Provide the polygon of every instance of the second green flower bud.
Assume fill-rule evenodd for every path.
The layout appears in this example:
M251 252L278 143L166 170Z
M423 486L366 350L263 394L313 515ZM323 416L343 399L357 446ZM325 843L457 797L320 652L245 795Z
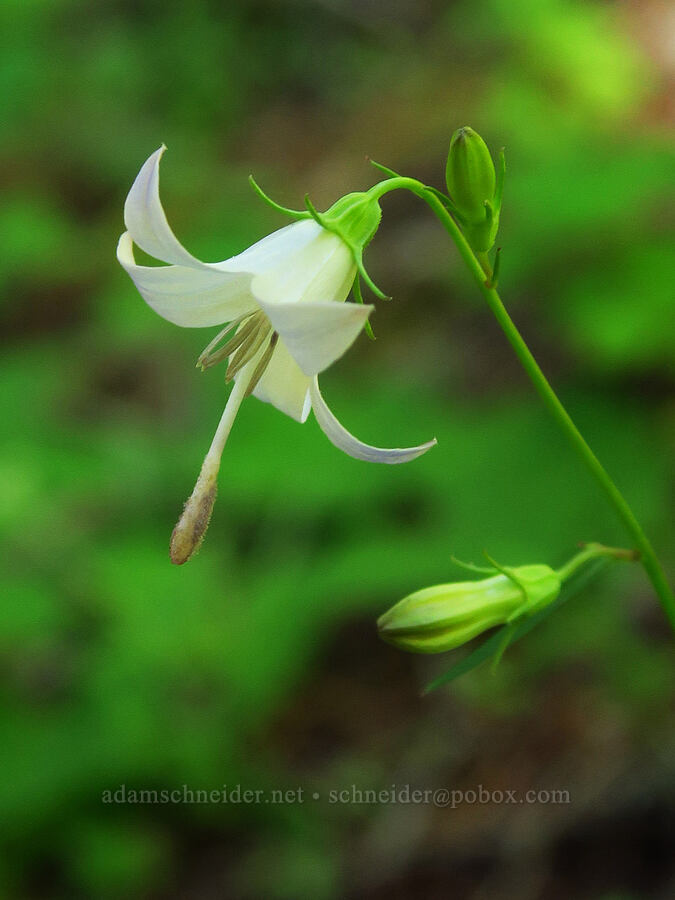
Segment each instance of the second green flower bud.
M487 146L479 134L466 125L455 132L452 137L446 167L446 184L460 224L467 240L475 252L487 252L494 243L498 229L501 200L502 174L497 178L494 164Z
M509 574L498 574L481 580L444 584L419 590L404 598L379 618L377 625L381 638L401 649L419 653L439 653L455 648L494 626L507 624L523 616L532 614L552 602L560 593L561 579L558 573L546 565L526 565L507 570Z

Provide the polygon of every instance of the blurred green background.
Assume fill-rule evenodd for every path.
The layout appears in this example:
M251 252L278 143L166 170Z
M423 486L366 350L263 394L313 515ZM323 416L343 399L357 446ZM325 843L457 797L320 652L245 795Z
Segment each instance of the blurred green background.
M349 460L327 442L312 418L303 427L256 400L245 402L226 449L213 521L200 556L180 570L168 562L168 537L211 439L226 396L220 368L199 374L193 363L213 331L177 329L149 311L114 258L124 199L141 163L164 140L163 201L178 236L202 259L223 259L286 223L249 192L249 171L280 202L297 207L307 191L319 208L378 179L364 155L441 187L447 143L454 128L469 123L496 149L507 146L508 171L501 233L503 297L574 417L629 499L673 577L673 244L668 230L672 179L672 12L662 0L604 3L563 0L290 0L286 2L6 0L0 8L1 357L2 699L2 896L13 898L503 898L664 898L673 896L674 759L672 642L663 616L639 567L608 572L507 653L495 677L484 667L423 700L420 688L458 657L409 657L378 642L373 620L404 593L454 576L449 555L477 560L484 548L505 563L563 562L581 539L626 544L621 526L540 405L437 222L412 196L387 196L383 224L367 255L370 274L396 300L376 307L374 344L363 337L322 380L325 397L348 428L370 443L397 447L437 436L440 446L406 467L378 467ZM570 791L567 805L330 803L329 791L393 786L418 788ZM104 804L102 795L125 789L303 789L306 801L284 804Z

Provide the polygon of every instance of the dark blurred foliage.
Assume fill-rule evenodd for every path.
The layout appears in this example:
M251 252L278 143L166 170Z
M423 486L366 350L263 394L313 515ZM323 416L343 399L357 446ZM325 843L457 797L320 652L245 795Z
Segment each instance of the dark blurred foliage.
M661 0L607 3L560 0L290 0L286 2L7 0L0 7L0 235L2 471L2 843L1 893L12 898L337 898L667 898L673 893L673 651L665 620L639 567L612 570L507 653L495 676L483 668L424 700L419 689L457 657L412 658L378 643L375 616L410 590L453 577L449 554L476 560L484 547L504 563L563 562L582 538L624 545L622 528L541 407L438 225L410 196L387 196L383 226L368 252L369 270L396 301L377 305L374 345L363 337L323 381L326 396L347 426L368 441L397 446L438 436L439 447L409 466L378 468L347 459L326 442L313 420L302 427L255 400L245 403L227 447L213 522L201 555L181 570L168 564L167 538L201 463L225 399L221 372L197 373L193 363L211 333L176 329L146 308L113 257L126 193L142 161L164 140L163 198L176 233L202 258L223 259L284 223L248 191L249 171L281 202L296 207L307 190L319 208L377 179L364 155L440 186L451 130L469 123L496 148L507 146L508 172L501 232L503 296L574 416L629 498L673 576L673 244L670 239L672 10ZM329 790L391 787L570 790L568 805L330 804ZM135 788L301 788L305 804L105 805L102 791Z

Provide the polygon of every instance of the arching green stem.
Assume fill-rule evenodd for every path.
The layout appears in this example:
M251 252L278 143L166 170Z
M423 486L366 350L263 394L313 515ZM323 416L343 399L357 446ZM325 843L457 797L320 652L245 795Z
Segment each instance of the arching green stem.
M492 285L492 272L484 268L488 260L479 261L456 223L437 195L416 179L400 176L378 183L368 192L377 199L393 189L407 189L427 203L455 244L460 255L476 282L489 307L507 338L526 373L573 448L602 489L640 551L642 564L659 598L666 615L675 631L675 598L654 549L629 505L580 432L549 383L506 309L497 291Z

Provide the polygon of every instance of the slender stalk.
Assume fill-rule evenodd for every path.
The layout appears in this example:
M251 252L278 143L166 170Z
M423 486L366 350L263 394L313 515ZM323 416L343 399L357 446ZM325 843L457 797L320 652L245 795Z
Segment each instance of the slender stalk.
M184 565L198 550L208 527L217 492L217 479L223 450L239 408L246 394L250 381L251 370L255 363L255 359L246 364L230 393L224 410L209 449L205 457L195 486L172 533L170 541L170 559L176 565Z
M439 198L416 179L398 176L379 183L371 189L371 195L378 198L389 191L401 188L408 189L427 203L452 239L524 369L547 407L577 453L602 489L632 538L641 555L641 561L674 631L675 629L675 598L654 549L629 505L583 437L546 378L506 309L496 289L490 286L489 275L476 257L457 224Z
M249 381L248 376L252 367L250 362L249 368L241 373L240 377L236 380L230 394L205 459L211 466L219 468L223 450L241 403L245 397Z
M636 551L619 548L607 547L597 543L582 545L583 549L566 563L558 569L557 573L562 581L566 581L590 560L604 559L608 561L613 559L631 562L640 559L640 554Z

